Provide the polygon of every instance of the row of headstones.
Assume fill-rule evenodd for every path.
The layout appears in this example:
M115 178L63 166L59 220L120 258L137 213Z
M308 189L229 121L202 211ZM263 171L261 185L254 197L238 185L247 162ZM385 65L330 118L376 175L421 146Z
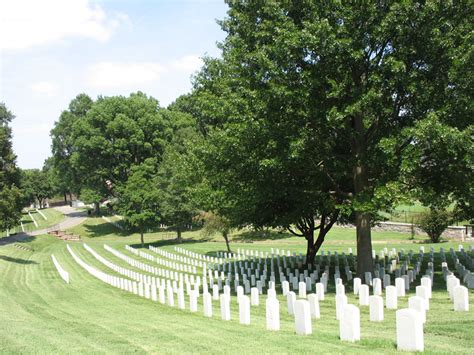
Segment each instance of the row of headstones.
M183 272L196 274L196 267L192 266L186 265L172 261L166 260L159 258L155 258L154 256L138 250L126 244L125 249L133 254L143 258L150 261L155 262L159 265L163 266L167 268L172 269Z
M65 270L63 268L59 263L56 258L52 253L51 256L53 263L61 278L67 283L71 282L70 281L69 273Z
M216 264L222 262L221 258L202 254L200 253L193 252L184 248L180 247L174 247L174 250L179 253L195 259L206 261L209 263L214 263Z
M108 251L128 264L134 267L139 269L159 276L177 280L179 274L178 272L167 269L158 268L145 263L143 263L124 254L105 244L104 245L104 249Z
M180 263L202 268L202 266L208 263L201 261L203 260L196 260L192 258L180 255L175 254L159 248L151 246L149 246L149 250L155 253L156 254L160 255L160 257L173 260Z
M138 282L153 285L160 285L166 281L159 278L149 275L145 275L137 272L117 265L111 262L97 253L91 248L87 244L83 243L84 247L88 251L99 261L106 266L118 273ZM179 275L176 275L176 279L166 278L172 283L175 290L178 288L178 281L181 285L185 284L188 295L192 288L199 290L201 283L201 279L198 275L196 278L192 275L184 274L180 273ZM171 274L171 276L175 276L175 274Z

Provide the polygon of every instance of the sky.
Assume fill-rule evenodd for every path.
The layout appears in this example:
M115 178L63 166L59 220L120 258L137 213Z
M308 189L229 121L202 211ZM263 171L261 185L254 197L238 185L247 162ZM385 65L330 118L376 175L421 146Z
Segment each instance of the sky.
M181 95L191 91L191 77L202 65L201 58L206 55L217 57L219 53L216 43L225 39L225 34L215 20L226 17L227 7L223 0L30 0L0 0L0 99L16 117L12 122L13 144L18 166L22 168L41 168L45 159L51 155L50 131L62 112L73 98L80 93L86 93L94 99L98 96L126 95L139 90L159 100L161 106L165 107Z

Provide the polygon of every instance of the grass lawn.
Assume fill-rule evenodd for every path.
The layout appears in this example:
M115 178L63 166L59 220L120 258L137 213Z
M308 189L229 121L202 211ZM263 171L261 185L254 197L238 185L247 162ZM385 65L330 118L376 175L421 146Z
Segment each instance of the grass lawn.
M380 323L370 323L368 307L361 307L361 341L353 344L339 341L339 324L335 317L334 287L333 280L325 301L321 302L321 320L313 320L313 335L303 337L294 334L293 318L286 314L286 300L280 295L281 332L265 331L264 296L260 296L260 306L251 308L251 325L243 326L238 323L238 309L234 296L231 304L232 320L228 322L220 321L219 302L213 301L214 316L210 319L204 318L201 297L197 313L193 314L153 302L111 287L92 277L76 264L67 251L65 243L50 236L39 236L20 244L30 247L29 251L19 249L13 244L0 246L0 300L0 347L4 353L74 353L78 352L199 353L363 353L396 353L395 311L385 310L385 320ZM471 353L474 346L474 312L454 312L441 277L437 272L425 330L425 351L436 353ZM128 236L100 218L91 218L72 230L82 235L84 241L100 254L116 264L134 269L102 248L105 243L128 255L133 256L123 248L125 244L139 244L139 235ZM232 247L268 251L273 247L304 253L305 247L302 239L271 232L266 238L257 239L251 232L232 235ZM408 235L397 233L374 233L374 246L377 251L385 247L417 251L421 244L428 252L431 245L420 238L410 242ZM197 232L186 232L183 247L197 252L210 254L226 248L221 237L203 238ZM355 251L355 231L351 229L334 229L328 236L323 249L345 251L351 246ZM146 234L146 242L154 242L170 250L174 247L171 232ZM89 264L109 273L114 274L95 259L78 243L70 243L76 254ZM53 265L50 257L53 252L60 263L70 274L71 282L68 286L60 278ZM445 242L435 246L437 251L441 245L447 250L451 247L457 248L458 242ZM350 289L346 287L349 303L358 304ZM399 309L407 306L407 297L399 299ZM440 269L440 261L436 259L436 272ZM141 258L142 262L151 263Z
M38 224L38 227L35 226L28 213L24 213L22 218L22 222L25 229L25 231L31 231L48 228L57 224L61 222L65 218L63 214L53 208L47 208L40 211L46 216L47 220L44 219L42 215L35 210L30 210L31 214Z

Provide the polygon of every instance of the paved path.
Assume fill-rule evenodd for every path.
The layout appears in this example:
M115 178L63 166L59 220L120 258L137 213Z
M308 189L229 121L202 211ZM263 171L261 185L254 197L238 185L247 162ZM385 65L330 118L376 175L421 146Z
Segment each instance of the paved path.
M55 225L45 229L37 230L36 231L19 233L10 237L0 238L0 245L5 244L9 244L13 242L19 242L26 239L30 237L46 234L52 230L65 230L76 226L80 224L86 220L87 216L86 212L75 210L77 209L67 206L58 206L53 208L65 215L65 219L61 222Z

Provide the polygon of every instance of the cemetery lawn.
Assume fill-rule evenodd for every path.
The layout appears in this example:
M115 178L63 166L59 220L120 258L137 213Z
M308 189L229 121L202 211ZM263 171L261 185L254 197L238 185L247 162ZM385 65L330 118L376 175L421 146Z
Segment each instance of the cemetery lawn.
M339 327L335 317L334 286L332 281L325 300L321 302L321 319L313 321L313 334L305 337L294 335L293 318L286 314L286 301L277 290L280 302L281 332L270 332L265 329L264 295L260 297L260 306L251 308L251 325L243 326L238 323L238 310L234 296L231 303L232 320L228 322L220 321L219 302L213 301L214 316L210 319L203 317L202 296L199 301L198 312L194 314L147 300L112 287L94 278L77 265L66 249L66 243L51 236L32 237L24 242L0 246L0 349L5 353L75 353L79 352L200 353L362 353L396 353L395 311L385 310L385 320L380 323L369 323L368 307L361 307L361 342L347 343L339 341ZM470 294L471 311L467 312L454 312L441 276L437 273L425 329L425 351L432 353L471 353L474 348L474 319L472 290ZM102 256L121 266L134 269L103 249L104 242L127 255L133 256L123 248L125 244L139 244L139 235L128 236L100 218L91 218L71 231L82 235L84 241ZM248 232L234 235L231 247L269 251L271 247L300 252L305 250L304 241L296 237L286 238L286 234L269 233L267 239L256 239ZM408 235L396 233L373 233L375 251L385 247L418 251L420 244L428 250L432 244L425 244L423 238L419 237L413 241L408 240ZM220 237L202 238L197 231L183 234L186 241L182 246L190 250L211 255L216 251L225 251L225 244ZM344 251L351 247L355 250L355 230L338 228L333 230L327 237L323 250ZM89 264L108 273L114 274L90 255L80 243L69 243L77 255ZM172 250L174 245L169 232L147 234L144 240ZM55 255L62 267L70 273L71 283L66 285L60 278L51 261L51 254ZM446 242L433 246L438 250L441 246L448 250L451 246L457 249L458 243ZM358 304L350 289L346 287L349 303ZM407 297L399 299L399 309L407 306ZM466 250L471 243L464 243ZM439 271L438 259L435 271ZM19 244L29 250L20 249Z
M61 222L66 217L62 213L53 208L46 208L39 211L46 216L47 220L46 220L34 209L30 210L31 214L38 224L38 227L36 227L27 212L23 213L22 221L24 228L26 232L31 232L31 231L43 229L51 227ZM18 231L21 231L21 227L17 227Z

